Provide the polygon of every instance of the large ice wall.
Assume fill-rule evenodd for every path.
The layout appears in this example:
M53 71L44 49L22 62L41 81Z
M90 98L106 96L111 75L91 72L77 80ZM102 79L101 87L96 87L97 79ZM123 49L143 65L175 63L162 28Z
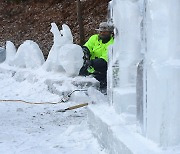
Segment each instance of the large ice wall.
M180 126L180 103L180 94L179 96L180 86L179 82L180 76L180 37L180 33L179 29L180 25L180 20L179 16L180 8L180 0L147 0L146 7L146 28L147 52L145 61L145 65L147 80L147 98L147 102L145 102L147 107L144 111L145 115L144 119L146 119L145 126L146 136L163 146L176 145L180 143L180 132L179 134Z
M140 60L140 26L141 19L140 16L140 12L138 6L138 2L133 0L114 0L111 2L111 6L113 10L112 19L113 19L113 23L116 29L115 30L115 41L113 47L113 66L118 60L119 70L118 76L119 80L119 86L116 88L114 88L113 100L115 108L119 113L126 112L130 112L128 111L133 105L135 108L136 100L135 88L136 82L136 76L137 64Z
M27 40L22 44L20 45L18 49L16 54L15 55L14 59L12 58L12 62L11 60L10 64L11 65L22 68L37 68L41 66L44 62L44 58L43 54L38 45L38 44L31 40ZM8 46L11 51L11 56L7 57L9 58L9 57L13 57L14 51L13 52L14 48L12 43L11 45L10 41ZM10 55L10 50L9 53Z
M136 77L134 75L136 71L136 66L139 61L140 45L140 20L141 22L140 14L138 6L138 4L136 1L128 0L127 1L121 0L117 6L115 7L118 7L117 12L120 16L116 15L115 18L114 23L116 27L118 30L117 41L115 41L115 45L114 50L119 53L119 59L118 57L120 70L119 74L120 78L120 86L122 87L131 85L135 85L135 81Z
M174 147L179 149L180 141L180 132L179 134L180 126L180 97L179 93L180 89L180 40L180 33L179 29L180 25L180 20L179 16L180 8L180 0L138 0L140 1L132 0L112 0L110 3L110 9L111 18L115 26L115 43L109 53L110 60L109 61L108 78L110 83L108 83L108 95L109 99L118 114L120 112L122 118L125 115L131 115L125 113L133 113L133 107L137 106L137 118L135 122L140 122L143 129L144 130L138 129L136 130L149 139L155 142L163 151L162 153L176 153ZM138 88L134 81L136 78L136 70L138 74L137 78ZM133 122L126 118L125 122L129 124ZM138 68L133 64L140 63ZM135 146L138 140L133 140ZM168 152L173 147L174 152ZM144 55L139 59L140 53ZM139 11L143 19L143 21L139 15ZM103 133L102 138L105 136ZM136 97L138 102L136 103ZM161 153L159 150L157 153Z

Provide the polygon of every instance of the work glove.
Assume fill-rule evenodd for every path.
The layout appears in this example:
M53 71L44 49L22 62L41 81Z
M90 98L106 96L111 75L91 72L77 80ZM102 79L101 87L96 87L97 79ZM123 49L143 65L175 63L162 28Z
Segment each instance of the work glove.
M79 72L80 77L81 76L85 76L89 75L88 70L87 72L88 69L91 65L91 60L84 60L83 66L82 67Z
M90 60L85 60L84 63L85 66L88 67L92 65L92 61Z
M85 46L82 47L82 49L84 54L83 58L85 60L83 61L90 60L90 53L89 49Z
M86 46L82 46L82 49L84 54L83 58L84 62L82 68L80 70L79 75L82 76L87 76L89 74L87 70L91 65L92 63L90 59L90 52L88 48Z
M85 76L89 75L88 71L87 71L90 66L92 65L92 61L90 60L84 60L83 66L82 67L79 72L80 77L81 76Z

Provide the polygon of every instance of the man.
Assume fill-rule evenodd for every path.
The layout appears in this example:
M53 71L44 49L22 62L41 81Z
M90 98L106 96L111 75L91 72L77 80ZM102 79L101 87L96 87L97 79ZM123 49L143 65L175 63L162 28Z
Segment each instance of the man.
M107 85L107 71L108 53L108 49L109 45L113 44L114 41L113 36L113 26L106 22L104 22L100 23L98 30L97 28L98 34L96 34L90 37L88 41L86 42L82 48L84 53L83 60L84 58L84 63L82 68L80 70L79 75L86 76L92 74L100 83L100 90L102 91L106 91Z

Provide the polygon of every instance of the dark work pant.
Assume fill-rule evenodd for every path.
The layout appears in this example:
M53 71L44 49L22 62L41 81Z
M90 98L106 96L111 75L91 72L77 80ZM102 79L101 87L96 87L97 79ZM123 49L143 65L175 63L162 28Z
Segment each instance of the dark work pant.
M107 62L103 59L99 58L95 58L97 59L91 60L91 65L95 70L95 72L91 74L95 77L93 78L96 78L100 83L100 88L102 88L102 89L107 87ZM85 76L89 75L88 70L87 72L87 67L83 66L80 71L79 75L83 75Z

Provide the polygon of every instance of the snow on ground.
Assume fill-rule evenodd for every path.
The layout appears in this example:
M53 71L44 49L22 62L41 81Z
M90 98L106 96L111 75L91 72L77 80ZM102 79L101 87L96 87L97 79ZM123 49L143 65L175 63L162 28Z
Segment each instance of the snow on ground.
M56 111L73 105L82 103L84 101L79 99L78 102L73 102L72 99L68 102L63 104L56 104L52 105L48 104L35 105L18 102L4 102L0 101L0 153L13 154L26 154L30 153L39 154L56 154L54 153L63 154L105 154L105 151L98 144L97 140L93 136L91 132L88 127L87 118L87 112L86 107L61 113ZM59 101L63 97L50 93L48 90L48 86L46 85L42 76L48 77L42 72L38 73L42 75L40 79L36 76L31 75L31 80L28 80L28 75L24 72L19 74L16 72L14 76L13 71L2 71L3 69L0 72L0 99L20 99L33 102L55 102ZM51 76L53 79L53 74ZM55 74L54 78L56 78Z

